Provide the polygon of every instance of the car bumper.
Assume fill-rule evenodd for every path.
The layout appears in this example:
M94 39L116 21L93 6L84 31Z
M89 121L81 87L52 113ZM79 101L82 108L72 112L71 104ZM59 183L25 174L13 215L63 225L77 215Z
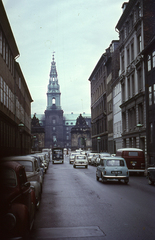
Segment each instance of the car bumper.
M127 176L114 176L108 175L110 176L106 175L108 176L104 175L103 174L103 178L106 179L118 179L122 180L120 179L127 180L130 178Z

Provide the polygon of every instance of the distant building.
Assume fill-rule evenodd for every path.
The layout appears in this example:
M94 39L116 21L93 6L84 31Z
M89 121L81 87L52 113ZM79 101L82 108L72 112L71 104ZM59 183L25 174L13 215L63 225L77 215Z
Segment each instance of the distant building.
M113 91L112 87L114 79L117 78L118 74L119 66L118 51L116 52L118 45L118 40L113 40L108 49L107 47L105 54L104 52L96 65L89 78L91 86L91 112L92 122L91 126L92 136L92 151L107 152L114 153L115 149L115 143L113 133ZM115 117L115 123L119 123L121 126L121 119L119 115L119 119ZM119 137L120 139L120 134Z
M71 149L74 150L81 148L82 149L86 150L91 149L92 145L91 136L91 130L89 126L88 126L84 117L80 114L76 121L76 125L71 129Z
M44 127L45 131L45 146L46 148L59 147L72 148L71 139L71 129L76 125L76 121L80 114L74 114L72 111L71 114L64 114L64 113L61 107L61 97L60 86L58 82L58 76L56 68L56 63L54 60L54 55L51 63L51 67L49 81L47 93L47 107L45 111L45 114L36 114L36 115L39 120L39 122L40 126ZM87 124L90 128L91 124L91 118L90 114L83 113L83 116Z
M0 157L12 155L22 155L30 153L31 149L31 105L32 99L24 77L21 69L19 64L16 60L19 56L19 51L14 38L4 7L2 1L0 1L0 150Z
M36 114L35 113L31 121L31 146L32 146L31 150L34 151L40 151L44 148L45 136L45 130L43 126L40 126L39 120L40 119L36 118Z

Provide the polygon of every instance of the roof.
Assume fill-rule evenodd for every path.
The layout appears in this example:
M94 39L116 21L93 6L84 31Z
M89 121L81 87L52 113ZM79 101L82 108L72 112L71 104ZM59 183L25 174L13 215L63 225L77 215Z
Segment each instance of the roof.
M142 149L134 148L122 148L120 149L116 150L118 151L144 151Z
M34 157L30 156L26 156L28 155L24 156L12 156L3 158L3 160L9 161L13 161L24 160L25 162L25 160L29 161L33 161L36 159Z

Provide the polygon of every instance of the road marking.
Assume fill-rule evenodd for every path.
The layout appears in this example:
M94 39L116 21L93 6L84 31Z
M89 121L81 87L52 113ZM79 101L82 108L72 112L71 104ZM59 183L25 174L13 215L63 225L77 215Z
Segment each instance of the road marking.
M67 227L49 228L40 228L33 231L35 231L33 235L32 234L32 239L43 239L62 238L68 238L90 237L104 237L105 235L105 233L101 231L101 229L97 226L87 226L85 227Z

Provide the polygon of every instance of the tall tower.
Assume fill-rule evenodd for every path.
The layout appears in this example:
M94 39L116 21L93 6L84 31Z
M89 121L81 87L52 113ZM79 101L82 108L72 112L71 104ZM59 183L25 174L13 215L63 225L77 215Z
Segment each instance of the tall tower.
M61 94L60 89L60 87L58 83L58 76L56 68L56 63L54 60L54 52L51 64L50 76L49 81L47 93L47 107L45 111L45 147L51 148L54 147L64 147L63 144L63 110L61 109L60 98Z
M61 93L60 91L60 87L58 83L58 79L57 76L58 78L56 67L56 62L54 60L54 55L53 53L53 58L51 64L51 68L49 81L47 95L47 109L51 109L51 108L54 104L57 109L61 109L60 100Z

